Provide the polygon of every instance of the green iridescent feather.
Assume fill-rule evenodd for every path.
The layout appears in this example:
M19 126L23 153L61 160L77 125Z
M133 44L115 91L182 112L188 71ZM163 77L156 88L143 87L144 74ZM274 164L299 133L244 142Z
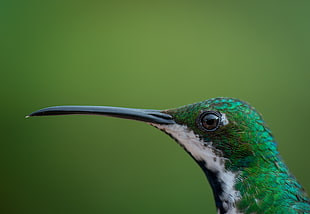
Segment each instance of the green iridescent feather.
M277 145L269 129L260 114L252 107L248 104L239 100L230 98L214 98L198 103L185 106L175 109L165 111L171 115L178 124L183 124L190 128L206 142L212 142L212 146L226 159L225 166L226 170L237 174L235 189L240 192L241 198L236 205L238 210L243 213L310 213L310 209L309 200L301 185L297 181L293 175L291 175L287 167L282 160L277 149ZM230 123L221 127L217 130L213 132L207 132L203 131L197 127L196 119L202 111L206 110L215 111L225 114Z

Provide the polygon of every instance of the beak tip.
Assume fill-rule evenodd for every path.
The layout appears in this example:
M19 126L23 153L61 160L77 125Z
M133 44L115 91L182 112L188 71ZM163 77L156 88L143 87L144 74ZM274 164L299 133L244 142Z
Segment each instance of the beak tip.
M31 113L30 115L26 115L25 118L26 119L30 118L31 117Z

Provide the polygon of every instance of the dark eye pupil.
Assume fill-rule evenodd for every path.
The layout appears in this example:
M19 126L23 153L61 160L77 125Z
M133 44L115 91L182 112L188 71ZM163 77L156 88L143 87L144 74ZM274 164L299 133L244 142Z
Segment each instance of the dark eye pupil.
M201 121L204 128L210 131L214 130L218 127L219 121L219 116L213 113L209 113L205 115L202 119L202 121Z

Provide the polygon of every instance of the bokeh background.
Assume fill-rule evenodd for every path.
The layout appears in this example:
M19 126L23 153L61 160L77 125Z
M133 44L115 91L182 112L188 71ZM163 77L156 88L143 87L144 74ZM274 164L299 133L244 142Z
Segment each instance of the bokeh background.
M290 169L306 189L310 192L309 151L310 59L310 1L197 1L64 1L0 1L1 30L1 68L1 89L0 213L6 214L129 213L216 213L211 190L202 172L190 157L172 140L164 134L145 124L133 121L91 116L47 117L24 119L25 115L40 108L55 105L78 104L101 105L161 109L170 108L220 96L236 97L248 101L262 113L277 139L280 151Z

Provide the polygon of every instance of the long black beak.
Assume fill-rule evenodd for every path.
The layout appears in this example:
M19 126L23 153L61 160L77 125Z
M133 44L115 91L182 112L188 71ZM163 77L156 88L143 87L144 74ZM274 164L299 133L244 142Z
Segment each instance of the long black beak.
M159 110L141 109L123 108L119 107L99 106L56 106L52 107L44 108L27 115L26 118L36 116L41 116L64 115L71 115L75 114L84 115L95 115L108 116L122 118L135 120L158 124L173 124L175 123L171 115L164 113Z

